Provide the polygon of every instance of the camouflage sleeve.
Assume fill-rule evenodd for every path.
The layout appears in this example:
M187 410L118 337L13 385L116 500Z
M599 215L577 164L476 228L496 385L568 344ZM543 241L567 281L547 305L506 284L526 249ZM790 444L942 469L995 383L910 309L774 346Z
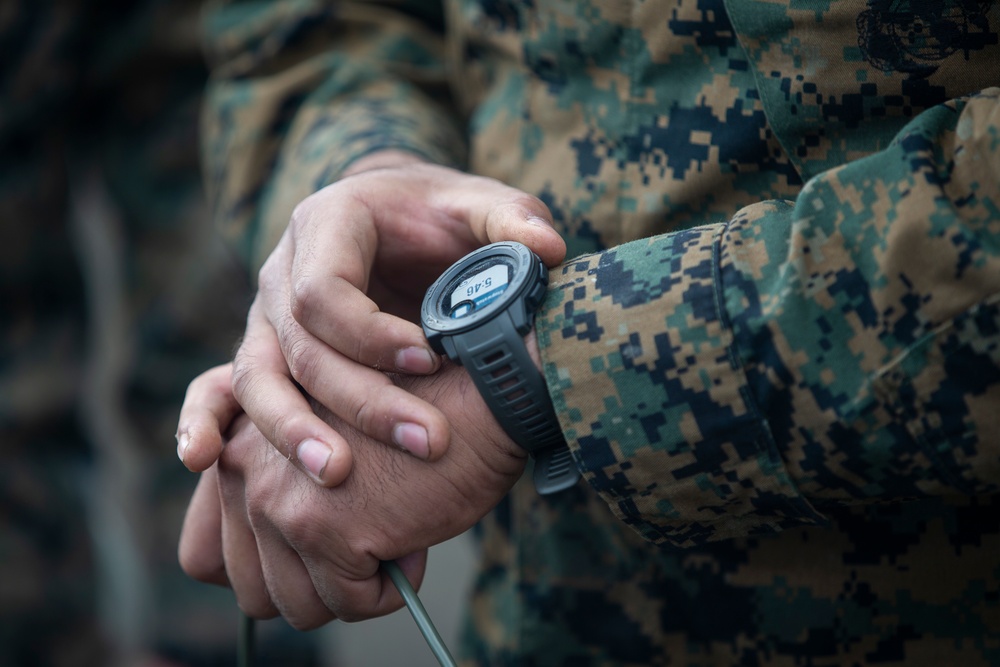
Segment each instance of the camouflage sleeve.
M319 0L284 0L264 3L250 0L227 0L210 3L202 19L203 36L211 73L202 122L202 154L206 183L215 221L256 270L276 243L296 203L336 179L353 160L379 149L405 150L442 164L457 165L464 157L463 130L449 103L443 59L443 10L435 0L406 0L332 3Z
M684 546L824 521L823 508L837 504L894 501L929 495L994 494L1000 489L1000 287L1000 89L989 89L975 96L928 110L908 125L887 149L812 178L795 202L766 201L743 209L730 221L650 238L573 260L551 274L549 294L537 325L549 387L579 467L618 517L654 543Z

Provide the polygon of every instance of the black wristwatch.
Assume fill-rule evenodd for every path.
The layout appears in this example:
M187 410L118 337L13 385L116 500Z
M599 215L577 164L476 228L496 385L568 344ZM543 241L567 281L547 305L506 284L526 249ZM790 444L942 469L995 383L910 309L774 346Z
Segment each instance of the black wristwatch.
M574 485L580 476L562 434L544 380L527 351L523 337L532 329L536 311L546 291L548 272L541 260L523 244L501 241L473 251L444 272L429 288L422 303L421 321L425 334L433 349L465 367L498 422L513 441L527 450L535 460L534 481L539 494L554 493Z

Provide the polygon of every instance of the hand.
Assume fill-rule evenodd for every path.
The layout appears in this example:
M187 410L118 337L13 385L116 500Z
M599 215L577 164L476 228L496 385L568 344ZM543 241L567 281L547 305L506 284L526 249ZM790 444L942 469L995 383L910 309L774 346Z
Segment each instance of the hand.
M465 370L448 363L436 376L400 379L402 386L425 400L432 400L452 420L453 436L450 450L435 463L422 462L397 450L377 446L365 436L327 413L326 417L354 448L355 469L343 484L331 490L314 485L275 451L246 418L241 418L216 467L203 474L185 519L178 553L184 571L198 580L232 585L241 608L253 617L271 617L280 612L295 628L310 629L335 618L351 621L387 614L404 604L379 564L381 560L397 559L415 587L422 581L427 548L464 532L500 501L524 470L526 453L507 438L486 407Z
M352 467L352 453L343 438L313 413L299 386L351 426L381 442L394 444L425 460L437 460L449 446L449 426L438 409L392 383L382 371L413 374L433 373L440 364L416 322L424 291L449 265L480 245L505 239L523 242L551 266L562 260L566 246L550 225L550 212L539 199L491 180L432 165L414 163L415 157L384 152L356 165L358 171L301 202L281 240L261 270L258 293L249 312L246 334L230 370L213 370L192 382L178 423L179 453L187 466L202 471L218 456L222 432L235 413L231 406L238 404L282 454L300 464L320 485L340 484ZM218 395L219 379L229 371L235 399Z

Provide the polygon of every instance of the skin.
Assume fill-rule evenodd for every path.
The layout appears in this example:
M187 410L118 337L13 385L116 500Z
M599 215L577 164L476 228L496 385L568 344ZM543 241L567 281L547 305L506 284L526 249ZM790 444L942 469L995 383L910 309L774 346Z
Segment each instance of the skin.
M381 443L391 444L427 461L438 461L450 446L450 422L439 408L391 380L384 372L419 375L435 373L441 365L416 322L424 291L441 272L470 251L492 241L518 241L530 247L549 267L561 262L566 251L564 242L551 226L551 213L539 199L493 180L426 163L407 153L388 151L358 161L345 177L303 201L295 210L284 235L260 271L258 292L249 312L245 335L232 365L207 371L191 383L178 421L178 456L192 471L203 471L217 459L224 443L220 435L241 409L283 456L296 462L318 485L336 486L349 476L357 451L343 435L316 415L303 392L314 398L348 426Z
M527 244L550 266L562 260L566 247L550 225L550 213L539 200L494 181L418 162L410 155L386 152L357 163L353 174L304 201L296 210L284 237L261 270L259 291L248 316L247 331L234 362L207 371L190 383L179 420L178 455L191 470L204 471L188 509L178 552L183 569L195 579L233 587L242 610L256 618L283 615L295 628L310 629L336 618L358 620L392 612L404 604L378 563L395 558L415 587L422 581L428 547L464 532L499 502L524 470L525 453L500 429L464 370L432 355L416 320L425 287L455 261L483 243L510 239ZM532 334L528 336L529 351L540 366Z
M427 377L394 378L400 388L437 405L452 427L451 446L436 462L425 462L379 443L331 414L320 411L324 421L348 443L354 453L354 469L344 482L335 488L324 488L312 482L270 445L263 435L246 417L239 417L217 463L203 474L188 510L180 541L179 558L184 571L197 580L232 586L243 612L262 619L281 613L294 628L311 629L336 618L352 621L388 614L404 604L380 565L381 560L398 559L409 580L418 587L423 578L427 548L464 532L500 501L525 469L526 452L509 439L490 414L465 370L448 362L437 374Z

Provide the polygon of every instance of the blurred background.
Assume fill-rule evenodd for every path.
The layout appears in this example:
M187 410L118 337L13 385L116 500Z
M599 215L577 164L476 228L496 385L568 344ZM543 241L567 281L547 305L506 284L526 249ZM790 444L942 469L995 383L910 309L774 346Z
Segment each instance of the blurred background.
M228 360L240 333L252 292L245 271L208 220L198 166L197 119L206 74L198 43L198 2L189 0L2 0L0 11L0 666L118 665L161 667L236 664L237 614L230 591L188 581L177 565L176 545L184 510L196 480L176 459L174 435L177 414L187 383L202 370ZM405 609L386 619L298 634L278 619L258 625L259 665L436 665ZM472 542L463 536L434 550L421 597L451 646L472 558Z

